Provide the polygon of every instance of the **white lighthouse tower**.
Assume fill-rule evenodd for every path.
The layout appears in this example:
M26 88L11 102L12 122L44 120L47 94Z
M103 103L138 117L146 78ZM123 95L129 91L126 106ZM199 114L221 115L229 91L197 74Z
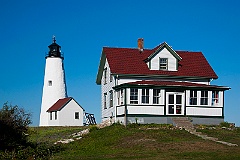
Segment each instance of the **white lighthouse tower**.
M66 86L64 69L63 60L64 58L60 51L61 47L56 42L56 40L54 36L53 38L53 42L52 44L48 46L49 50L49 51L45 58L46 58L45 72L44 79L44 83L42 96L42 100L40 117L40 121L39 126L49 126L49 115L47 111L50 107L60 99L68 97L67 96L67 91Z

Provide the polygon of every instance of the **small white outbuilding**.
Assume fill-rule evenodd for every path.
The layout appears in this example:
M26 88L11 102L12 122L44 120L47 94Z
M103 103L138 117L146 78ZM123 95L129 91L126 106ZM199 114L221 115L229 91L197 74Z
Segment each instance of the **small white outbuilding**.
M83 121L84 109L71 97L66 98L60 99L47 110L48 116L48 122L49 126L83 126Z

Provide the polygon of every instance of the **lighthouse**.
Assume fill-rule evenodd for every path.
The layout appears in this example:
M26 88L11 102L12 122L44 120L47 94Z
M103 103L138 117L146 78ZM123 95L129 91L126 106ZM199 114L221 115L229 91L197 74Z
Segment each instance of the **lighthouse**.
M48 54L45 56L46 62L45 67L44 82L42 96L42 100L40 116L40 121L39 126L49 126L49 115L47 111L48 109L60 99L66 98L67 96L67 91L66 87L65 74L63 62L64 58L62 53L61 52L61 46L56 43L56 39L53 35L53 39L52 44L48 46L49 50Z

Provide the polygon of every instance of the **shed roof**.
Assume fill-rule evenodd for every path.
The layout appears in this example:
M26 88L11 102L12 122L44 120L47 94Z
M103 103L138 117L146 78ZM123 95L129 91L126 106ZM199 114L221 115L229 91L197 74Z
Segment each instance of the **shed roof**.
M47 112L59 111L63 108L72 100L73 100L82 108L72 97L68 97L66 98L60 99L47 110Z

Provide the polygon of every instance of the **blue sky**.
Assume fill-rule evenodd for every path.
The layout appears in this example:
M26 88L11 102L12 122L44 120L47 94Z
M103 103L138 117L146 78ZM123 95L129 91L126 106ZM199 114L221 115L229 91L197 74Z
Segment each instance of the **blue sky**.
M21 1L17 0L1 0L0 3L0 77L0 105L6 102L22 107L33 114L32 121L34 126L38 126L41 101L45 61L45 55L48 51L48 47L52 42L52 36L56 35L57 43L61 46L65 56L64 63L67 83L68 95L73 97L84 107L87 112L94 113L99 123L100 121L100 87L95 83L101 52L103 46L120 47L129 47L133 48L137 47L137 38L144 38L144 48L152 48L165 41L175 50L202 51L205 56L219 77L219 79L211 83L231 87L231 90L225 92L225 121L234 122L240 127L240 101L239 92L240 88L239 83L240 75L238 58L240 54L239 50L240 44L240 1L235 0L204 0L200 1L184 0L180 1L174 0L167 1L161 0L152 0L148 1L138 0L123 0L119 1L107 0L98 1L71 0L67 1L61 0L25 0Z

